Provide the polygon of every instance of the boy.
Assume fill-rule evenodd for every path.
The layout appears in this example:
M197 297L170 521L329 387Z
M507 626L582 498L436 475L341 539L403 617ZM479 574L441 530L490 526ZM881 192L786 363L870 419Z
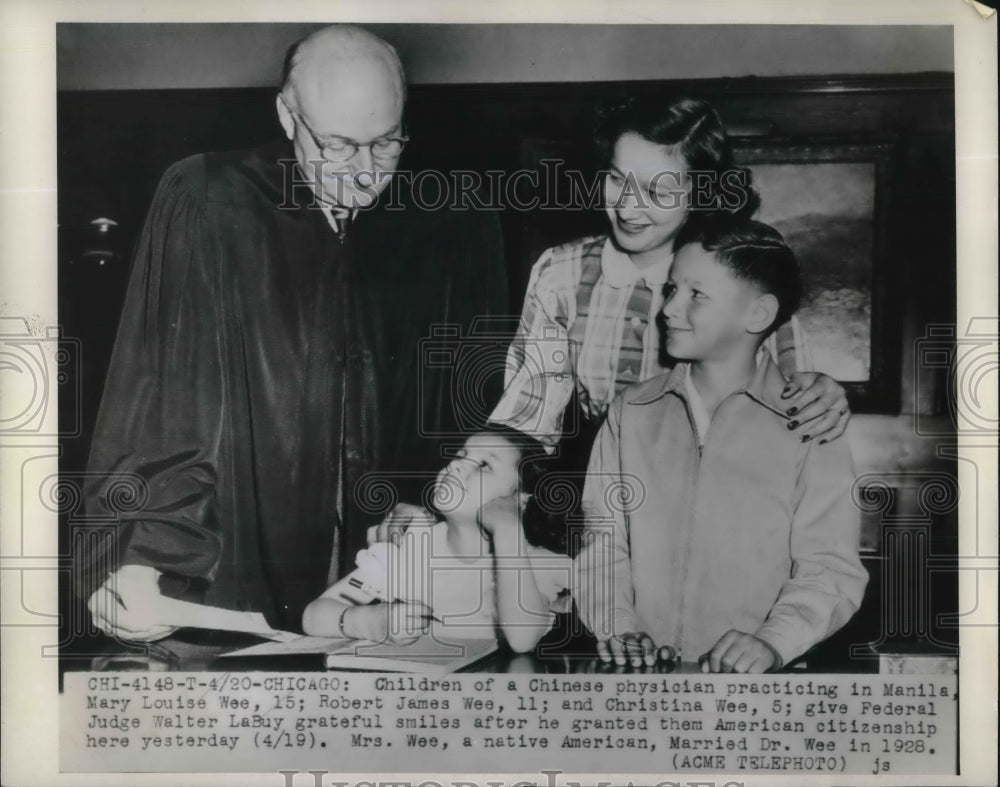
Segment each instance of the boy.
M667 352L679 362L672 371L625 390L613 404L592 451L584 493L585 535L576 563L577 585L574 591L582 620L597 636L601 659L652 665L657 646L671 645L687 660L699 660L705 672L763 672L781 668L842 626L859 606L868 576L858 560L859 516L851 501L852 465L846 440L815 445L794 435L780 397L785 381L767 354L758 351L766 336L794 312L802 295L797 261L777 231L756 221L690 222L678 237L662 312Z

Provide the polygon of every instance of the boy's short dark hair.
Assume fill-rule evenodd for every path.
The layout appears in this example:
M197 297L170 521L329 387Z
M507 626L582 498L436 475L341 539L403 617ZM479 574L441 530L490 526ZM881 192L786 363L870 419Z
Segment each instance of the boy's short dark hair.
M715 216L711 218L689 219L682 228L675 241L675 249L679 250L682 246L695 243L710 252L738 278L754 284L763 292L773 295L777 299L778 309L775 319L765 333L765 337L790 319L799 307L803 293L801 273L796 257L777 230L761 222L733 217Z

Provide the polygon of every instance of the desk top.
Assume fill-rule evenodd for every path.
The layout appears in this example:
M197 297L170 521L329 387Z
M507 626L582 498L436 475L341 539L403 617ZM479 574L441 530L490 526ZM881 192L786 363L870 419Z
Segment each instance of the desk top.
M158 642L129 644L108 641L106 652L73 660L63 668L99 671L291 671L300 672L325 670L323 654L292 654L270 657L220 657L224 654L260 642L257 638L218 632L207 640L200 636L176 636ZM471 665L463 671L508 674L645 674L698 673L700 669L697 663L666 663L636 668L606 663L597 658L595 641L588 635L573 631L565 626L556 626L531 653L519 654L502 645L498 650Z

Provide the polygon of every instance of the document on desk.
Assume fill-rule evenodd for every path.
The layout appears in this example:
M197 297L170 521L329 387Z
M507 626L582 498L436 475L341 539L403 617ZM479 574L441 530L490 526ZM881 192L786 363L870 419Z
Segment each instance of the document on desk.
M236 657L265 657L306 654L326 653L336 651L353 642L345 638L332 638L303 636L299 635L291 638L262 643L223 654L219 658Z
M180 600L161 595L151 597L147 595L129 594L130 602L130 609L134 609L137 600L141 599L142 612L148 619L179 628L197 628L229 631L252 634L276 641L285 641L297 639L300 635L290 632L273 629L261 612L232 610Z
M299 637L296 633L273 629L262 614L258 612L231 610L172 599L166 599L162 606L164 615L157 619L165 621L169 625L248 633L279 642L293 640Z
M444 639L431 635L425 635L406 645L353 640L304 636L297 639L264 643L225 654L221 657L267 657L304 654L325 653L324 666L329 669L406 672L443 673L453 672L464 668L495 652L498 647L496 638L458 639Z

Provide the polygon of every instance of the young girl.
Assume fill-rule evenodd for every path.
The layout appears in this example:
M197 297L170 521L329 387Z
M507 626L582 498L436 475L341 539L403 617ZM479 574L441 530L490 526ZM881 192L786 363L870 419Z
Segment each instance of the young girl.
M430 499L441 520L431 527L413 528L400 540L397 556L388 566L388 597L397 601L357 606L342 603L329 590L307 606L302 620L305 633L320 636L339 636L376 641L406 642L429 630L441 637L476 638L494 636L498 627L513 651L530 651L552 625L562 590L569 585L570 561L546 547L560 548L532 498L548 454L537 440L506 426L491 426L471 436L437 476Z

